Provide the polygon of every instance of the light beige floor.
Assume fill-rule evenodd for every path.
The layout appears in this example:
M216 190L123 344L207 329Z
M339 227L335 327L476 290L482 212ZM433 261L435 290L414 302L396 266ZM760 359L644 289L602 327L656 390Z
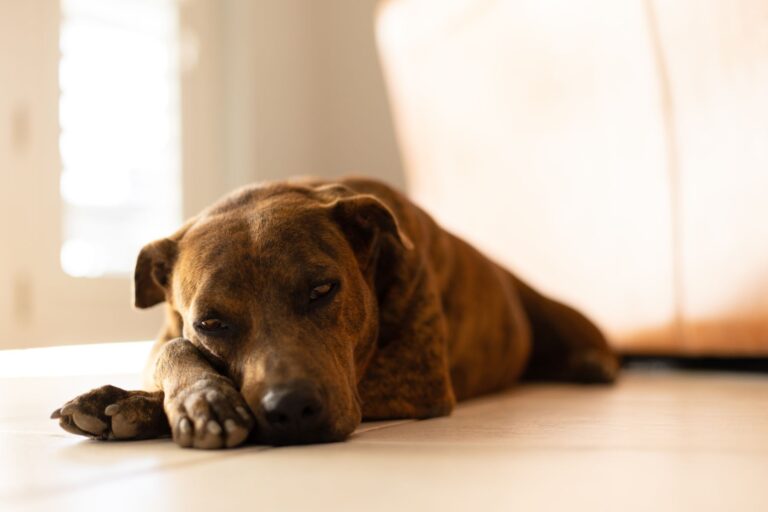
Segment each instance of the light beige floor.
M614 388L593 388L559 385L526 385L501 395L465 403L449 418L364 425L350 441L341 444L282 448L250 447L233 451L207 452L177 449L169 440L117 443L87 441L61 431L47 415L71 395L107 382L132 388L138 376L131 374L43 377L24 377L17 352L12 359L0 352L0 364L7 376L0 375L0 511L123 510L249 510L260 511L283 510L689 510L768 511L768 376L630 370ZM93 352L95 360L109 354L109 348Z

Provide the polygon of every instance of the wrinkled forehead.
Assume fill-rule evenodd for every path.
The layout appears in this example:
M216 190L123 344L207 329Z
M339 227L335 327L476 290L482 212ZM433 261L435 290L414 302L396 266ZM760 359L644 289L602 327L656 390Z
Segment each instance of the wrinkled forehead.
M307 209L289 212L273 211L252 212L248 214L219 216L206 219L189 230L180 243L179 259L177 263L183 302L187 303L202 292L238 296L243 293L252 294L266 287L289 285L338 272L344 256L344 238L329 218L320 212Z

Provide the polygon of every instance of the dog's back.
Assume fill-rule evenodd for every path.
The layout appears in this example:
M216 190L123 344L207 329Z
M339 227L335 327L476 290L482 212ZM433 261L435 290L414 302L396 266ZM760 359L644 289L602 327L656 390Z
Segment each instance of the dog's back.
M485 256L469 244L440 227L429 215L401 194L384 184L373 180L353 178L342 183L358 192L375 195L394 212L402 228L412 240L439 290L447 333L446 339L452 384L457 400L508 387L521 378L591 382L612 382L618 372L618 362L601 331L586 317L574 309L542 295L520 279ZM382 304L383 309L391 305Z

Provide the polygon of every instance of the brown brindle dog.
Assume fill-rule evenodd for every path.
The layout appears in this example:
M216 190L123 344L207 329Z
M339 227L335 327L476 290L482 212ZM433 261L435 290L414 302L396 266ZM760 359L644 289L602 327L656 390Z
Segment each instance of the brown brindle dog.
M508 388L522 377L580 382L612 382L619 366L600 331L583 314L541 295L457 237L440 228L426 213L388 186L367 179L347 179L340 182L300 181L251 186L238 190L195 217L173 235L143 247L135 270L135 305L142 309L166 301L167 321L153 349L145 374L145 391L127 391L108 385L78 396L52 414L68 432L101 439L144 439L171 434L180 446L202 448L235 447L249 438L259 443L282 444L339 441L350 435L362 419L427 418L450 414L456 401Z

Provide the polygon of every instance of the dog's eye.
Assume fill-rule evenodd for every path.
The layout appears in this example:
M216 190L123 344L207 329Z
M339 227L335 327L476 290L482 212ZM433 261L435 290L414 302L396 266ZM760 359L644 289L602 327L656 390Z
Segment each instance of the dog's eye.
M335 283L326 283L313 287L310 292L310 301L314 301L328 295L335 287Z
M223 331L227 329L227 325L218 319L205 319L207 320L200 321L195 324L195 326L198 330L209 333L214 333Z

